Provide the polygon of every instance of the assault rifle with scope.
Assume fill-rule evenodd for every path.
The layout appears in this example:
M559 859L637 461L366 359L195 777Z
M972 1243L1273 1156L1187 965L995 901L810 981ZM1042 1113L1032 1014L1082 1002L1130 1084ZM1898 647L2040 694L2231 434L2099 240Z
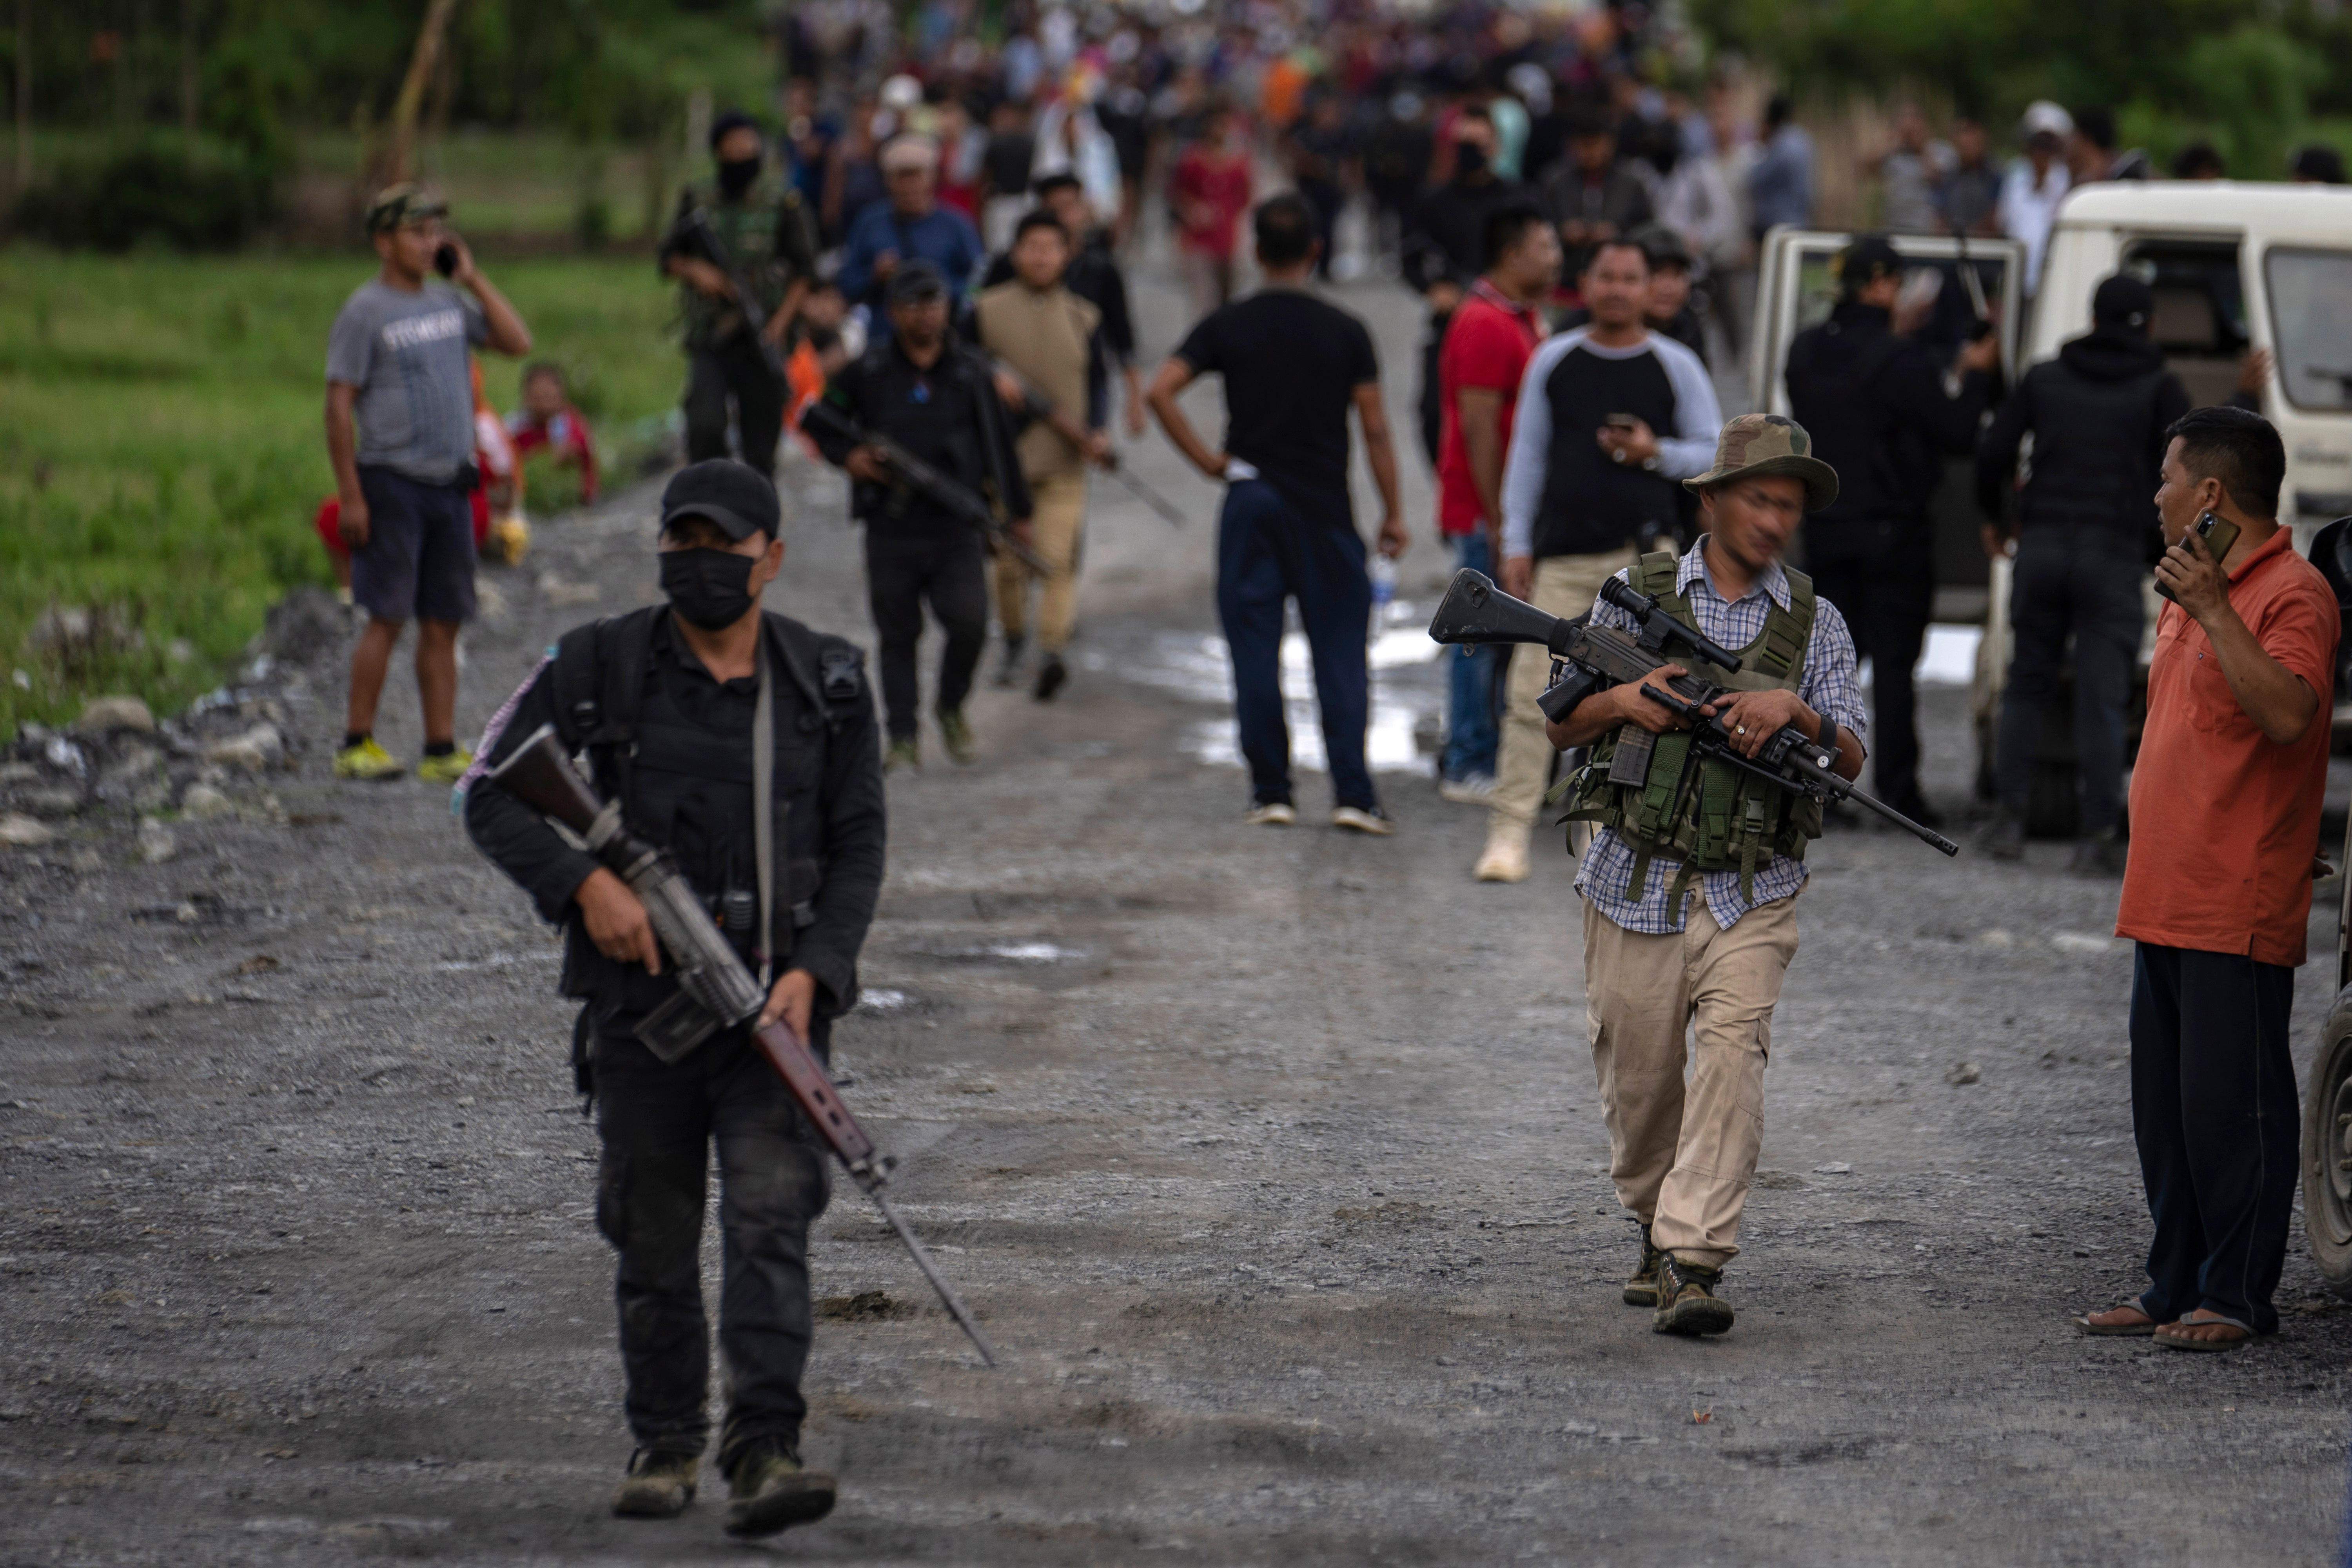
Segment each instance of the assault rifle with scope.
M1547 719L1559 723L1586 697L1617 684L1640 684L1649 673L1683 654L1736 674L1743 661L1618 578L1606 582L1601 598L1635 618L1637 633L1557 616L1504 593L1484 574L1466 568L1457 574L1433 618L1428 635L1440 644L1479 646L1527 643L1545 647L1554 660L1553 681L1538 700ZM1734 693L1694 673L1670 678L1667 690L1645 684L1642 693L1685 718L1693 734L1689 762L1713 757L1770 783L1825 801L1852 801L1893 823L1948 857L1958 853L1957 844L1884 804L1836 773L1839 748L1820 743L1793 727L1781 727L1751 759L1734 748L1732 732L1706 707ZM1611 782L1638 785L1645 777L1655 737L1630 723L1620 736L1611 766Z
M721 1028L753 1025L768 999L760 984L717 926L704 902L667 854L633 835L623 821L619 802L603 802L575 768L551 723L531 734L487 780L579 837L601 863L623 879L638 898L679 982L679 991L639 1023L636 1037L666 1062L676 1061ZM835 1094L829 1075L805 1042L781 1020L751 1029L752 1042L775 1070L806 1120L899 1235L919 1268L989 1366L996 1364L993 1348L883 1190L897 1163L879 1150Z

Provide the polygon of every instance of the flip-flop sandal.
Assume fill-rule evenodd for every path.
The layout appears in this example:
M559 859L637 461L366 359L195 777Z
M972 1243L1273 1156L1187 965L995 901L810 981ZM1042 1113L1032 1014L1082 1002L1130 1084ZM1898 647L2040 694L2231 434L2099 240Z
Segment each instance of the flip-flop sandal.
M2155 1335L2159 1325L2134 1302L2127 1302L2105 1310L2110 1312L2128 1310L2141 1312L2141 1321L2129 1324L2104 1325L2093 1323L2091 1318L2105 1314L2085 1314L2072 1316L2071 1321L2084 1335L2104 1337L2143 1337Z
M2221 1327L2234 1328L2239 1331L2237 1337L2223 1339L2193 1339L2158 1332L2153 1336L2158 1343L2173 1350L2200 1352L2216 1352L2238 1350L2252 1343L2258 1336L2244 1325L2228 1320L2211 1319L2194 1321L2185 1319L2167 1328L2185 1327L2189 1328Z

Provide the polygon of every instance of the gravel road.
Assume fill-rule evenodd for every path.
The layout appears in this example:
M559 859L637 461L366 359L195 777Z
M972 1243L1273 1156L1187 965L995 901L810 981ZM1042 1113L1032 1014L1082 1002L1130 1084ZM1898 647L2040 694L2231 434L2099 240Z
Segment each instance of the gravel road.
M843 1476L835 1515L755 1550L725 1542L709 1500L670 1524L614 1521L602 1500L625 1457L606 1249L592 1230L593 1138L569 1089L554 947L516 891L469 851L439 790L324 779L340 704L331 663L281 699L308 751L243 817L178 824L175 859L141 863L128 816L84 816L53 844L0 854L0 1564L667 1563L775 1556L845 1563L2317 1563L2335 1542L2345 1493L2344 1364L2352 1330L2299 1249L2287 1261L2287 1331L2250 1352L2203 1358L2074 1337L2065 1315L2126 1294L2145 1240L2124 1065L2128 952L2109 940L2115 886L2068 877L2055 845L2017 869L1857 829L1820 845L1776 1037L1763 1167L1728 1288L1742 1315L1720 1342L1665 1340L1616 1298L1634 1242L1612 1200L1588 1052L1570 868L1546 836L1534 879L1514 889L1467 881L1484 821L1405 773L1384 777L1396 838L1244 829L1242 775L1215 758L1220 710L1178 667L1205 648L1211 492L1151 439L1136 460L1203 520L1181 533L1101 486L1079 679L1054 706L984 688L979 765L893 782L891 874L865 965L870 1000L835 1036L849 1101L905 1163L901 1200L1007 1354L984 1371L854 1192L821 1223L810 1457ZM561 627L653 595L648 489L541 533L467 646L461 725L477 727ZM864 636L863 588L837 484L802 463L787 471L793 552L773 607ZM1964 693L1931 692L1931 791L1960 804ZM1378 325L1402 415L1415 321L1393 291L1349 291ZM1436 667L1403 658L1385 679L1402 712L1426 710ZM2294 1033L2306 1058L2326 1001L2321 967L2305 972ZM385 737L414 752L414 698L395 686ZM1174 340L1169 292L1151 291L1146 339ZM1425 540L1407 575L1424 608L1434 564Z

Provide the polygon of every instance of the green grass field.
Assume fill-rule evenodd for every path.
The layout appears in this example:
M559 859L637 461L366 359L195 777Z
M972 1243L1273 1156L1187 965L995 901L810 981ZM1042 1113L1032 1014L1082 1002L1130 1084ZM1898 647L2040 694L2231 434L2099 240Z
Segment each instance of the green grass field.
M13 736L23 721L70 719L89 693L127 690L166 711L214 685L260 625L268 605L292 583L330 579L310 518L332 486L320 433L326 331L343 298L373 271L372 256L206 258L64 256L18 247L0 255L0 736ZM602 444L626 461L630 427L672 406L681 380L680 354L666 331L674 300L643 258L485 263L534 331L537 356L565 363ZM47 605L105 605L112 625L137 628L137 646L36 654L27 635ZM487 361L488 389L502 410L516 402L515 365Z

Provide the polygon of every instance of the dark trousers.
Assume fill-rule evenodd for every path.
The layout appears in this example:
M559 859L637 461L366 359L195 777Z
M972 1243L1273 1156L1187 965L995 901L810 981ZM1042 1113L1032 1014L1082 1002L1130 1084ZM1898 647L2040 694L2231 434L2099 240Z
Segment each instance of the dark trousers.
M740 434L741 461L763 475L772 475L785 404L785 393L749 333L739 333L719 345L689 351L688 382L683 400L688 462L727 458L730 395Z
M2056 688L2071 632L2074 645L2074 724L2082 792L2081 829L2085 837L2114 828L2120 818L2127 709L2145 616L2140 585L2144 566L2135 541L2114 530L2096 526L2040 525L2022 531L2014 563L2011 617L2014 652L2004 691L1998 737L1996 788L2003 807L2021 816L2028 807L2045 704Z
M616 1299L626 1383L625 1416L640 1449L699 1454L707 1442L709 1346L698 1263L710 1146L716 1144L721 1187L722 1271L719 1333L727 1409L718 1458L725 1469L756 1439L777 1438L795 1447L806 1406L800 1386L814 1332L806 1255L808 1230L828 1204L826 1156L774 1071L739 1028L715 1036L675 1065L665 1065L635 1038L599 1035L592 1048L603 1154L597 1205L598 1227L619 1252ZM812 1026L812 1046L824 1052L830 1026L821 1018Z
M962 708L985 642L989 608L984 557L978 533L958 527L952 531L898 537L867 531L866 560L870 610L880 641L879 662L888 734L893 742L915 738L919 729L918 647L924 626L923 606L927 602L946 636L935 695L935 710L943 713Z
M1921 551L1898 547L1874 557L1835 555L1806 561L1819 596L1834 604L1847 622L1860 657L1872 660L1872 719L1868 742L1877 795L1899 809L1917 800L1920 746L1917 733L1915 671L1932 616L1934 587L1932 560ZM1924 524L1904 523L1897 529L1924 529Z
M1286 600L1296 598L1308 643L1335 805L1371 808L1377 804L1365 758L1369 700L1367 639L1371 600L1363 542L1349 526L1304 516L1270 481L1250 480L1230 485L1221 515L1217 594L1220 616L1233 659L1241 746L1252 776L1254 798L1260 803L1292 801L1289 737L1279 679Z
M2141 1300L2144 1311L2161 1323L2201 1307L2262 1333L2275 1332L2279 1318L2271 1300L2281 1275L2299 1167L2300 1116L2288 1037L2294 971L2234 955L2142 944L2137 947L2129 1026L2135 1133L2155 1233L2147 1264L2151 1285Z

